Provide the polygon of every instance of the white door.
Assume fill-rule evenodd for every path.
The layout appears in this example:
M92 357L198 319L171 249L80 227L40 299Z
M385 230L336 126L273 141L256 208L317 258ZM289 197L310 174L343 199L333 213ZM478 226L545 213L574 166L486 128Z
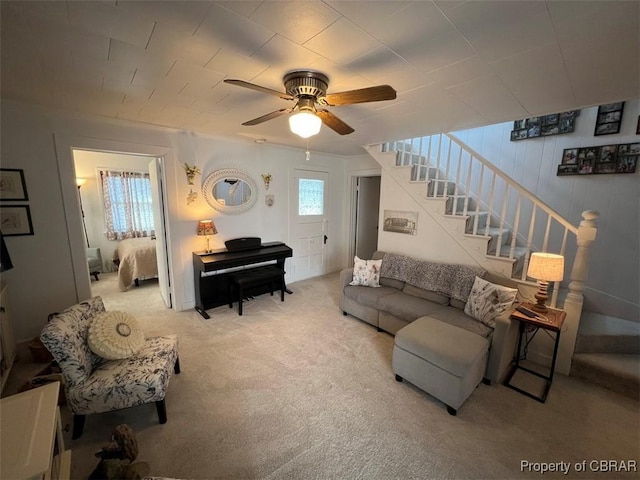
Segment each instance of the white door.
M156 250L159 286L162 298L167 307L171 308L172 304L169 279L169 271L165 227L165 215L163 198L163 191L161 167L161 162L159 158L155 158L150 161L148 166L151 186L154 221L154 228L156 235Z
M380 196L380 183L381 177L376 176L374 177L359 177L357 188L356 217L355 255L362 259L370 259L377 249L378 237L379 208Z
M295 281L326 274L326 243L328 239L328 217L327 213L328 199L328 173L302 170L294 170L294 185L292 192L293 220L292 224L293 242L293 277Z

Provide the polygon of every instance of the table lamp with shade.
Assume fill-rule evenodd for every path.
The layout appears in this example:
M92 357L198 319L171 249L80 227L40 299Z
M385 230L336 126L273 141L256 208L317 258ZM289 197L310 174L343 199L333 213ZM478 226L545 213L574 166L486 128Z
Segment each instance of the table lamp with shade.
M535 296L537 302L532 307L533 310L540 313L545 313L549 311L545 304L548 299L548 286L549 282L562 281L564 273L564 257L561 255L549 253L536 252L531 255L528 268L527 275L537 280L539 284L539 289Z
M206 242L207 240L206 248L206 252L211 252L209 240L209 235L214 235L218 233L215 225L213 220L199 220L197 228L197 236L206 236Z

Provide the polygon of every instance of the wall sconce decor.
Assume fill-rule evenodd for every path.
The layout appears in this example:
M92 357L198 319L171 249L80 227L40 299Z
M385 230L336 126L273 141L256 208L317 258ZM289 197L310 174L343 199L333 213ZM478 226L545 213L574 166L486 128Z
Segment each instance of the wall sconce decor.
M269 188L270 183L272 179L272 175L269 173L265 174L263 174L261 175L264 183L265 189L266 190L270 189Z
M200 174L201 172L197 167L196 165L192 166L189 166L185 161L184 168L186 173L187 179L189 185L194 185L194 181L196 174Z
M266 206L270 207L273 206L273 205L275 201L275 196L272 194L265 196L265 202Z
M213 220L199 220L197 228L197 236L206 236L206 252L211 252L209 240L209 235L214 235L218 233L215 225Z

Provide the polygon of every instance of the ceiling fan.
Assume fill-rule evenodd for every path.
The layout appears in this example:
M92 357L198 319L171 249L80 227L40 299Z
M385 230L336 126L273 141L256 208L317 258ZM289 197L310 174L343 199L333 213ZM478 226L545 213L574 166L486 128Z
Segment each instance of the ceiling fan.
M283 108L243 123L244 126L253 126L289 113L294 113L289 119L291 131L302 137L307 138L318 133L322 122L340 135L346 135L351 133L355 130L328 110L317 107L345 105L396 99L396 92L390 85L382 85L330 94L326 94L330 79L322 73L311 70L301 70L288 73L283 78L285 93L237 79L225 79L224 82L280 97L285 100L295 101L295 105L289 108Z

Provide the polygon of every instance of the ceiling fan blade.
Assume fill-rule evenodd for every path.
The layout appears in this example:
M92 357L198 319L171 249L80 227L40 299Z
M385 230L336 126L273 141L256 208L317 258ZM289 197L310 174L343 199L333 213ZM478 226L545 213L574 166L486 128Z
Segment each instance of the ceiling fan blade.
M283 92L281 92L257 85L242 80L232 79L225 79L224 83L230 84L250 89L269 94L274 95L286 100L293 100L294 97Z
M324 97L319 99L319 103L328 106L335 106L351 104L371 102L388 100L392 100L396 98L396 92L390 85L380 85L378 86L353 90L330 94L328 94Z
M247 126L251 126L259 124L270 120L278 117L286 113L289 113L294 109L290 108L281 109L256 118L243 123L241 125Z
M317 110L317 115L322 119L323 123L340 135L346 135L354 132L354 129L348 125L336 116L330 112L326 110Z

